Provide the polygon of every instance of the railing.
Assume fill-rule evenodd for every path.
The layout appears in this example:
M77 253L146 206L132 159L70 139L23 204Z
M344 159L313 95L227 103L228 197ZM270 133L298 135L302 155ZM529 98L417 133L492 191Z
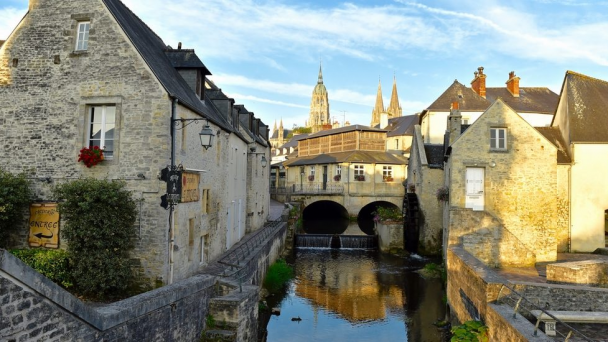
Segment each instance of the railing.
M543 316L546 315L567 328L570 331L565 335L556 329L556 333L563 338L565 342L569 341L573 336L587 341L594 341L582 333L548 312L546 308L542 308L526 298L509 286L505 284L503 284L498 294L496 302L499 304L505 303L514 308L513 315L513 320L518 318L517 314L525 318L520 312L526 313L530 317L535 317L531 312L532 309L541 311ZM533 335L537 336L539 325L542 320L537 318L536 321ZM521 306L523 301L525 305Z
M270 194L340 194L344 193L344 186L340 184L326 184L325 189L322 183L316 183L312 184L294 184L289 187L270 187Z

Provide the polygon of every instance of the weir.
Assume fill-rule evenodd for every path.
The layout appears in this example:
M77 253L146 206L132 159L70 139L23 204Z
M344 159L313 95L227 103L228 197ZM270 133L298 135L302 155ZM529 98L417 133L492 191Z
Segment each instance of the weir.
M296 248L314 248L327 249L331 248L350 249L378 249L378 240L377 236L361 235L340 235L318 234L295 234L294 244Z

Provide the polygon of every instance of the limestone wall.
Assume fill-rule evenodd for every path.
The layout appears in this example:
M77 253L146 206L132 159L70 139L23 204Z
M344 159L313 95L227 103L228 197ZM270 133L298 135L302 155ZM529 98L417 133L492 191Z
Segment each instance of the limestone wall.
M530 250L535 251L537 261L551 261L557 258L556 230L557 224L557 176L556 147L501 101L497 101L471 126L453 143L449 169L450 207L466 208L466 171L468 167L485 168L485 174L485 210L500 220L504 227L519 239ZM503 127L507 129L507 148L503 150L490 150L490 129L494 127Z
M557 251L558 253L569 252L570 236L570 197L569 193L570 179L570 165L557 165L557 196L556 200L557 204L557 216L556 233Z
M404 246L404 241L403 222L395 223L387 223L378 222L376 225L376 229L378 236L378 241L380 250L384 252L395 251L399 251L403 250Z

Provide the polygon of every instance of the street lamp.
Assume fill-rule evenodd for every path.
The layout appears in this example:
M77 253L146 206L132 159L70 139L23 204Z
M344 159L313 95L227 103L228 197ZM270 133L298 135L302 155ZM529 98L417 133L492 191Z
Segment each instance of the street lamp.
M261 165L264 169L267 165L267 161L264 155L262 155L261 161Z
M300 179L301 187L301 191L303 191L303 177L305 173L304 169L305 170L304 166L301 166L300 169L300 174L301 178Z
M206 123L199 134L201 143L201 146L205 148L205 150L212 146L214 134L209 125L208 124L208 120Z

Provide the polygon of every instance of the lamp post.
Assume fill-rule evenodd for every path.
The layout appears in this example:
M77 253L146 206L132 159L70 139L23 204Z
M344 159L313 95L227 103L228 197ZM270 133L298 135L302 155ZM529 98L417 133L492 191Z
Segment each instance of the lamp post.
M304 171L304 166L301 166L300 169L300 176L301 190L303 193L303 177L305 172Z

